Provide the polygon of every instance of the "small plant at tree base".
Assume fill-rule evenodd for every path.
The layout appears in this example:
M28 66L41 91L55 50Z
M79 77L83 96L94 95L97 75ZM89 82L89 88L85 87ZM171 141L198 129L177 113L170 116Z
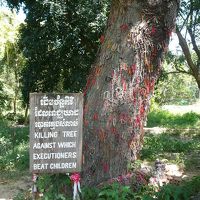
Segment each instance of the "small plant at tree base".
M50 175L46 174L44 175L40 175L38 178L37 183L38 191L43 194L42 195L41 199L44 200L67 200L67 198L70 198L72 194L72 190L71 183L69 176L67 176L62 174L58 174Z
M129 200L134 199L134 194L131 189L130 186L123 186L118 183L113 183L112 185L108 185L103 187L98 194L96 200L107 200Z

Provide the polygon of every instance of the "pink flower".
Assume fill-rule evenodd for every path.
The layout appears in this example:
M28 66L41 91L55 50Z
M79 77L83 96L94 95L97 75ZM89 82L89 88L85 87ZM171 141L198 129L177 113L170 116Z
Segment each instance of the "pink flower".
M75 183L81 182L80 181L80 174L78 173L74 173L70 176L70 180L71 180Z

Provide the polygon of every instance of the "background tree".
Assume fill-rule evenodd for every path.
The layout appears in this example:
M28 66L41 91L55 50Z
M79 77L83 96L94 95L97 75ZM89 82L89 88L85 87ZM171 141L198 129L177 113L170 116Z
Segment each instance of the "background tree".
M16 115L17 111L17 102L20 101L21 94L20 91L20 85L21 71L24 65L24 58L20 52L17 44L19 25L19 21L16 20L16 13L11 13L13 12L6 10L8 11L2 11L0 15L0 24L1 28L0 39L0 43L1 48L0 55L0 62L1 72L0 76L1 80L1 87L2 91L1 100L5 103L1 103L5 106L0 107L3 108L14 115ZM7 106L7 109L4 108Z
M186 70L178 65L175 65L177 71L184 73L186 73L192 75L195 79L198 85L199 90L200 88L200 48L199 44L200 38L200 10L199 12L200 6L200 1L198 0L182 0L177 24L178 24L176 31L179 41L179 43L183 52L185 58L186 64L188 67Z
M179 104L177 105L190 104L194 102L195 102L198 97L198 87L196 82L193 76L183 73L181 73L176 70L175 69L174 65L176 65L176 67L187 69L187 66L185 66L185 59L183 55L178 57L174 55L169 52L167 56L163 65L164 70L163 70L155 88L154 97L156 103L161 106L164 105Z
M7 42L6 47L6 51L4 56L2 60L2 62L4 66L4 72L3 72L1 77L3 78L4 82L4 86L6 94L8 95L10 99L10 103L11 111L12 115L16 115L18 110L19 111L21 112L22 101L21 90L21 83L20 81L21 77L21 73L25 64L25 60L23 56L18 47L17 43L11 43Z
M8 1L9 5L13 7L19 6L19 3L24 3L26 15L26 24L21 27L21 32L20 49L23 50L24 55L27 59L26 66L23 71L22 90L25 102L28 103L29 93L34 92L71 91L69 92L80 91L85 84L88 71L97 51L99 43L99 38L102 32L102 28L105 24L107 4L102 1L101 3L95 2L91 0L67 1L63 0L53 1L46 1L42 0L36 1L30 1L25 0L21 1Z

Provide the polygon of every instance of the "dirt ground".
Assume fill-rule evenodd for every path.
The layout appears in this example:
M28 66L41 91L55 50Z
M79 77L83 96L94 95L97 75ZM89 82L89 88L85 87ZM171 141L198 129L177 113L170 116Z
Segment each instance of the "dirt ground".
M31 177L29 176L24 176L17 180L0 180L0 200L10 200L20 192L30 189L32 184Z

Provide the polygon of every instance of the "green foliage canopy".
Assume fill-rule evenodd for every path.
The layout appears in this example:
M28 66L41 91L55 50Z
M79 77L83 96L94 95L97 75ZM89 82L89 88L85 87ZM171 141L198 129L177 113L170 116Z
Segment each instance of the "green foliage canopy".
M23 77L22 82L23 86L22 91L25 102L28 102L28 98L29 92L44 92L61 91L74 92L79 91L85 84L88 72L97 52L99 43L99 39L106 21L108 4L103 2L95 2L91 0L67 1L60 0L54 1L44 1L46 0L30 1L26 0L16 1L7 0L8 4L13 7L19 6L19 3L24 3L26 15L26 24L21 27L21 35L20 46L27 60L26 66L23 71Z
M20 52L18 46L17 42L18 38L19 23L20 23L16 18L16 13L10 11L5 9L3 10L2 8L0 15L0 30L1 28L0 37L0 104L1 106L0 111L0 115L2 115L2 113L6 110L7 112L11 104L15 104L14 109L13 107L13 112L16 113L16 102L19 97L20 84L19 83L21 75L21 71L23 67L24 59L24 58Z

